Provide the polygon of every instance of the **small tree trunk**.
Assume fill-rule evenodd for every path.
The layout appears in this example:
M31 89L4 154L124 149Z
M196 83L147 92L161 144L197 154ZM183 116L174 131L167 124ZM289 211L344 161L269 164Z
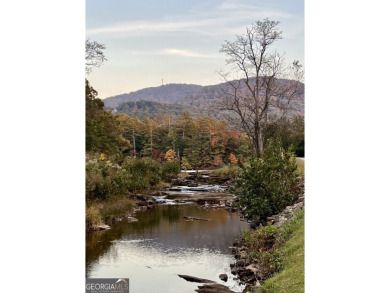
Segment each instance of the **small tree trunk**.
M134 127L133 130L133 140L134 148L134 152L133 156L136 157L136 147L135 134Z
M259 152L258 157L261 157L263 153L264 149L264 141L262 131L260 131L258 138Z

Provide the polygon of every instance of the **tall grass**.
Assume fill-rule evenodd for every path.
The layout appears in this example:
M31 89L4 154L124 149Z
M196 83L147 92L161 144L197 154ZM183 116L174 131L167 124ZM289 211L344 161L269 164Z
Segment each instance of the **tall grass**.
M213 170L210 175L213 176L224 177L235 178L239 173L242 169L237 165L230 164L230 165L222 167L218 169Z
M89 203L86 208L86 229L96 229L97 225L104 223L106 223L114 218L124 216L131 212L134 206L134 202L130 199L125 197L115 197L108 200L96 200Z

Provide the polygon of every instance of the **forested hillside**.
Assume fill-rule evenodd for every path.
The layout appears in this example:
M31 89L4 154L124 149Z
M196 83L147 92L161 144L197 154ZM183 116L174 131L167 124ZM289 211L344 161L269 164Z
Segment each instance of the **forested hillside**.
M118 95L104 99L104 103L106 107L111 108L115 108L122 103L130 101L138 101L143 100L148 101L152 101L164 103L174 103L188 96L198 93L203 87L199 85L185 84L169 84L157 87L153 87L142 89L137 91Z
M188 112L193 117L212 117L218 120L223 120L227 117L232 114L225 111L221 111L219 106L227 95L232 94L232 87L228 82L215 85L207 86L180 84L171 84L158 87L147 88L134 92L103 99L106 109L115 109L117 113L122 113L135 116L139 118L154 118L157 114L168 115L174 120L183 112ZM289 114L292 116L304 116L304 94L302 94L298 100L292 102ZM271 107L268 112L277 114L279 110ZM278 80L277 82L281 84L291 82L287 80ZM303 93L304 85L301 84Z
M130 116L135 116L140 119L149 118L154 118L158 115L168 115L174 119L184 112L192 113L191 114L192 117L197 117L204 116L198 108L192 107L187 107L183 105L177 104L172 104L162 103L150 101L140 100L142 101L131 101L120 104L116 109L116 112L119 113L126 114Z

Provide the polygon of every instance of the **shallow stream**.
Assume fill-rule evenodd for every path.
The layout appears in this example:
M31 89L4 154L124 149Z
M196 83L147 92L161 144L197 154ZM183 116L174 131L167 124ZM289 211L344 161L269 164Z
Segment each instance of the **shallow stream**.
M235 262L230 248L234 242L241 238L243 231L249 229L249 225L240 219L238 214L222 209L210 210L194 203L186 204L174 204L169 201L162 205L156 205L153 209L137 212L133 216L137 218L138 222L129 222L125 219L112 225L110 230L95 232L87 234L86 247L86 273L89 278L130 278L130 292L142 293L165 292L180 293L193 292L200 284L189 282L177 276L181 274L212 280L230 287L234 291L239 292L243 290L230 272L230 264ZM185 220L184 216L210 220L206 221L195 220L191 221ZM224 282L219 279L219 274L228 274L228 281Z

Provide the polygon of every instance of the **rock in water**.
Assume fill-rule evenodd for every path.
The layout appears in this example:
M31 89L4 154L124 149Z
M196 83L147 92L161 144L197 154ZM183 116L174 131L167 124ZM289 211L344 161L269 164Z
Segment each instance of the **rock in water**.
M128 222L136 222L139 220L133 217L129 216L128 216L127 220L128 218Z
M230 290L228 287L221 284L210 284L212 285L208 285L198 286L199 289L197 289L194 291L201 293L235 293L235 292Z
M213 281L209 280L200 278L187 275L182 275L178 274L178 276L186 280L187 281L191 282L204 283L216 283Z
M228 278L227 274L221 274L220 273L219 278L225 282L229 279Z
M184 219L188 221L198 220L199 221L209 221L209 219L204 219L195 217L187 216L183 216Z

